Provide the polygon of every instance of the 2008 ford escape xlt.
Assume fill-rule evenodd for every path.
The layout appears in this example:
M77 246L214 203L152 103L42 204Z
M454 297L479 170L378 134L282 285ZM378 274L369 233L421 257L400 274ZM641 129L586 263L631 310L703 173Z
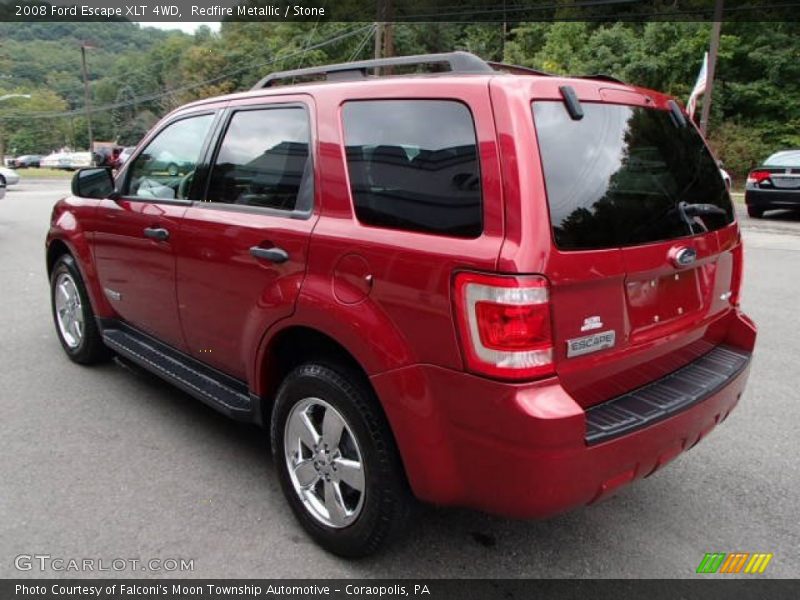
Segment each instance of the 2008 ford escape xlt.
M281 485L297 519L322 546L343 556L368 555L402 528L413 498L441 505L464 506L513 517L541 517L598 501L631 481L647 476L696 443L732 412L744 389L757 329L738 307L742 276L742 244L731 201L710 151L677 102L662 94L604 78L556 77L455 53L352 63L271 74L249 92L194 102L168 115L149 133L115 179L104 169L77 172L71 195L56 203L46 244L55 328L69 358L86 365L113 353L145 367L232 418L262 424L269 432ZM430 64L436 72L372 76L372 68L418 69Z

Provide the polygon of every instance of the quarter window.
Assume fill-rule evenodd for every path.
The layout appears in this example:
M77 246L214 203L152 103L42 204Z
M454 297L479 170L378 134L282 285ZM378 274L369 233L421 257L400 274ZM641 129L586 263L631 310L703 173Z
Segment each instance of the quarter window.
M347 102L343 114L347 163L356 216L362 223L376 226L468 238L478 237L482 230L481 183L474 123L469 109L461 102L436 100L380 100Z
M210 178L208 201L289 211L308 211L311 207L313 195L313 174L309 152L309 126L306 111L300 106L239 111L233 115L222 143Z
M189 199L194 173L206 138L213 120L212 113L200 116L182 119L169 125L159 133L134 160L130 168L126 194L137 197L176 200Z

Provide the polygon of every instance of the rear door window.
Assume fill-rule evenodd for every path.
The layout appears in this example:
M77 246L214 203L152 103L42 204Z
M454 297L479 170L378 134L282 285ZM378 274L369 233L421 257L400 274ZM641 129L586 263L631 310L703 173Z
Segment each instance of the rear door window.
M207 197L212 202L264 208L282 211L310 211L313 200L313 172L309 150L310 133L308 116L304 108L290 106L243 110L233 114L220 147L211 175Z
M364 224L397 229L468 238L478 237L482 230L481 182L473 117L468 108L458 101L442 100L380 100L347 102L343 114L347 163L356 217Z
M556 244L561 249L599 249L634 245L667 240L718 229L732 222L734 217L732 204L716 163L699 134L693 127L676 125L670 112L633 106L583 102L584 116L580 121L571 119L563 103L554 101L535 101L532 107L544 173L552 227ZM682 201L691 204L710 204L720 209L717 214L688 215L678 206Z

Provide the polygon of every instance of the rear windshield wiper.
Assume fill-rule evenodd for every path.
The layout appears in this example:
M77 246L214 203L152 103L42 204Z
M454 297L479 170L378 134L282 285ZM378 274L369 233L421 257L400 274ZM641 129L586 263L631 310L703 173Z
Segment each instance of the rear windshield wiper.
M695 234L694 225L699 225L705 233L709 230L702 221L693 219L693 217L699 217L713 215L720 215L724 216L728 214L724 209L715 205L706 203L689 203L685 201L680 201L677 205L677 210L683 221L688 225L690 233Z
M713 204L703 203L691 203L684 201L678 202L678 210L683 212L688 216L727 215L727 210Z

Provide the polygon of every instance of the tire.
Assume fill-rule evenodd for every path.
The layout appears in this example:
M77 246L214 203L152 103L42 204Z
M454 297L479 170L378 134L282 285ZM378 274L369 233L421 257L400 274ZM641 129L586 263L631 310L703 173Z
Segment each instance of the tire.
M0 176L0 187L6 187L7 185L7 183L5 178L1 173Z
M57 336L67 356L74 362L86 365L100 362L108 358L111 352L103 343L83 280L72 256L64 253L56 262L51 273L50 284L51 307ZM80 322L79 330L67 323Z
M764 213L764 209L757 208L751 205L747 205L747 213L749 217L754 218L762 218Z
M282 489L297 519L316 542L331 553L348 558L357 558L372 554L403 530L413 503L393 437L377 399L363 376L341 366L310 362L297 367L285 378L279 389L272 412L271 429L272 450ZM307 416L316 434L321 434L319 451L314 453L308 427L297 437L297 418ZM323 446L326 440L333 446L338 418L343 424L336 449L329 447L327 457ZM358 475L353 461L361 465L362 480ZM290 465L297 462L303 465L290 471ZM323 427L331 418L332 427ZM330 506L324 498L332 498Z

